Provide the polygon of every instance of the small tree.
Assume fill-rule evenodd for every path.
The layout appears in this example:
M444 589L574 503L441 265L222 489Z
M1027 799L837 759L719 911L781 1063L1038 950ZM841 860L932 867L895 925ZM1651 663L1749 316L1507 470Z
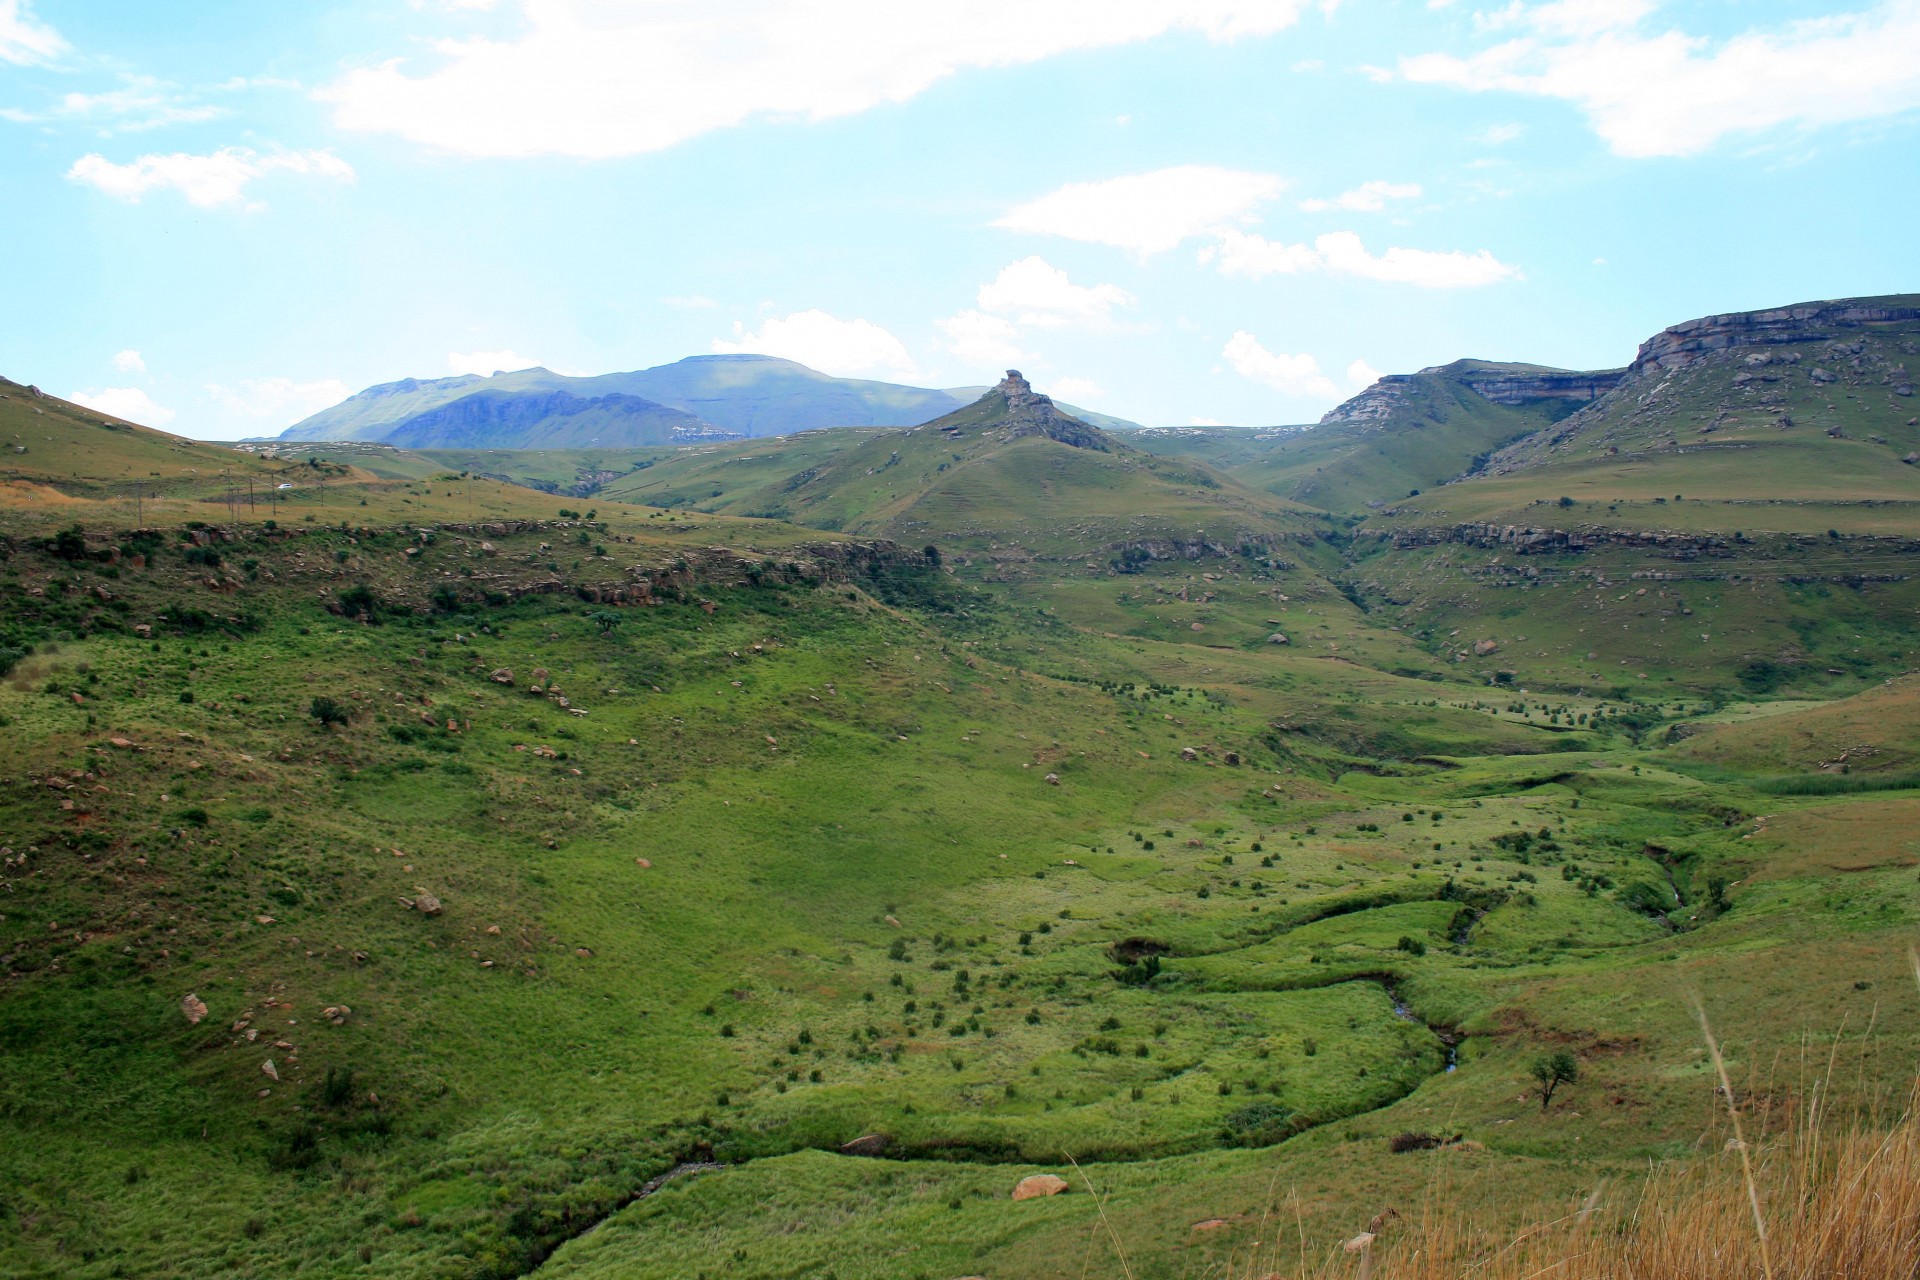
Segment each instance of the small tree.
M1566 1050L1559 1050L1535 1060L1530 1070L1540 1089L1543 1111L1548 1109L1555 1091L1562 1084L1572 1084L1578 1080L1578 1064L1572 1053Z
M350 709L343 703L327 695L320 695L313 698L310 704L309 713L321 726L338 725L346 725L350 718Z
M622 620L618 613L607 611L598 611L589 615L589 620L596 624L602 636L607 636L620 624Z

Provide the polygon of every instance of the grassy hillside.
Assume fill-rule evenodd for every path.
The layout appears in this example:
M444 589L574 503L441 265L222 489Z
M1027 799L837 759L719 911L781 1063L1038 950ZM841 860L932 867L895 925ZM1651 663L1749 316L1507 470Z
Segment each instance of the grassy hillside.
M1494 402L1472 387L1471 379L1490 370L1538 372L1534 366L1500 366L1478 361L1462 361L1413 374L1378 393L1380 412L1349 421L1328 421L1316 426L1265 430L1175 429L1142 432L1130 438L1140 447L1161 454L1199 457L1246 484L1309 506L1335 512L1364 514L1370 504L1391 503L1465 475L1490 454L1553 423L1576 407L1565 400L1539 399L1513 405Z
M552 452L505 460L499 472L549 482L628 467L589 501L483 479L490 452L438 458L361 446L278 457L192 444L4 387L0 423L20 444L0 514L0 711L14 766L0 782L0 1274L68 1277L323 1274L490 1277L1241 1275L1317 1264L1390 1205L1412 1221L1436 1195L1492 1240L1714 1165L1732 1100L1756 1145L1809 1096L1868 1115L1910 1086L1920 1024L1906 952L1920 907L1911 695L1913 587L1899 539L1723 533L1674 543L1624 525L1589 546L1462 540L1400 515L1337 523L1186 457L1155 457L1069 424L1058 439L990 400L914 431L829 432L659 455ZM1732 1098L1703 1047L1694 999L1719 1028ZM296 487L249 511L234 477ZM1066 1194L1014 1201L1033 1174L1064 1178ZM1542 1100L1542 1063L1571 1076Z
M1226 479L1204 464L1143 454L1115 437L1101 437L1098 448L1077 447L1043 434L1022 434L1008 426L1005 399L992 392L967 408L906 431L808 433L769 444L703 447L669 457L601 491L607 498L785 519L818 528L887 537L918 546L930 541L954 554L963 567L1014 574L1036 561L1091 561L1101 573L1133 547L1136 558L1169 559L1201 546L1271 557L1282 544L1310 537L1318 522L1311 513Z

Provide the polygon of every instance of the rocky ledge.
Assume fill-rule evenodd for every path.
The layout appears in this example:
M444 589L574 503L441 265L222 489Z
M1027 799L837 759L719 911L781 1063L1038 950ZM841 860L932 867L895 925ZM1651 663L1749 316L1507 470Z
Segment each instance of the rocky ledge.
M1827 341L1867 326L1920 320L1920 295L1890 296L1817 302L1766 310L1706 316L1669 327L1641 344L1632 370L1670 370L1684 368L1714 352L1733 348Z

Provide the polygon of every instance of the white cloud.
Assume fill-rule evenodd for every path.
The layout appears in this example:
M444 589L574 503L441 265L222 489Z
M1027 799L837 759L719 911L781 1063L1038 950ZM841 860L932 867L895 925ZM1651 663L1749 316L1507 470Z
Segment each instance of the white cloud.
M1242 223L1258 206L1276 196L1284 185L1276 175L1206 166L1180 166L1136 175L1070 184L1010 211L992 225L1017 231L1046 234L1116 246L1145 255L1172 249L1186 239Z
M1814 127L1890 115L1920 107L1920 5L1913 0L1888 0L1872 9L1793 22L1771 31L1750 31L1718 43L1673 29L1650 35L1642 29L1652 0L1564 0L1534 7L1515 4L1495 15L1494 26L1517 28L1520 34L1468 57L1433 53L1401 59L1398 73L1407 80L1475 91L1503 91L1559 99L1575 104L1614 152L1627 157L1683 156L1701 153L1729 135L1793 126Z
M29 65L48 62L69 49L68 43L52 27L34 17L28 0L0 0L0 61L18 65Z
M541 362L520 355L509 349L475 351L463 353L448 353L447 362L449 370L455 375L472 374L486 377L500 371L515 371L536 367Z
M1278 243L1252 233L1224 232L1218 244L1201 250L1200 261L1216 263L1222 275L1258 278L1274 274L1296 274L1319 271L1431 288L1477 287L1522 277L1518 267L1500 262L1487 250L1438 252L1391 246L1378 257L1368 252L1357 233L1335 232L1318 236L1311 245Z
M173 87L152 77L125 75L122 88L95 94L72 92L61 95L53 104L39 110L0 107L0 119L21 123L76 122L98 125L103 137L116 132L137 132L177 123L203 122L227 114L223 108L190 102L177 96Z
M1133 305L1135 298L1125 290L1109 283L1090 286L1073 285L1067 273L1037 256L1030 256L1005 266L993 281L982 285L975 300L983 312L1011 314L1017 324L1039 327L1059 327L1074 323L1100 325L1109 321L1113 308Z
M1333 210L1376 212L1384 208L1389 200L1418 198L1422 193L1421 185L1414 183L1393 183L1382 180L1372 180L1331 199L1310 199L1302 201L1299 206L1303 211L1314 212Z
M100 389L76 392L68 398L73 402L112 416L144 425L164 426L177 416L174 410L155 403L143 389L129 387Z
M1048 393L1055 397L1086 401L1096 401L1105 397L1107 393L1100 385L1089 379L1069 376L1054 379Z
M145 155L128 164L114 164L98 154L89 154L74 163L65 176L123 200L136 202L153 189L175 188L190 204L209 209L242 202L249 184L268 173L282 171L352 181L356 175L349 165L327 150L256 152L247 148L227 147L206 155L182 153Z
M1225 421L1206 417L1190 417L1187 425L1197 427L1220 427L1228 425Z
M765 354L789 359L834 376L865 376L877 374L900 378L919 376L913 359L900 340L884 328L863 319L842 320L820 310L814 309L764 320L758 333L749 332L737 321L734 326L735 340L715 339L711 344L713 352Z
M1329 398L1339 394L1336 385L1321 372L1317 360L1309 354L1293 355L1268 351L1251 332L1237 330L1223 348L1222 355L1240 375L1284 394L1305 397Z
M1060 0L1037 6L1022 0L839 0L805 5L782 0L740 0L724 5L610 3L606 0L521 0L524 29L510 40L479 37L434 42L435 66L421 71L400 58L352 70L319 92L343 128L393 133L447 151L490 156L566 155L600 159L659 150L706 132L758 119L817 121L851 115L881 104L903 102L963 69L1013 67L1076 50L1136 43L1177 31L1194 31L1216 41L1268 34L1293 24L1305 0Z
M1363 359L1355 359L1346 369L1346 376L1350 385L1356 389L1364 389L1370 386L1382 376L1381 372L1370 365Z
M118 372L146 372L146 366L141 353L134 349L126 349L119 352L112 357L112 365Z
M1020 345L1020 331L1011 321L976 310L968 309L934 323L947 336L947 347L955 356L971 365L1002 366L1019 364L1026 359L1026 353Z
M353 393L343 381L332 377L299 382L285 376L243 380L234 387L209 383L206 389L209 395L228 415L251 422L289 425L348 398Z

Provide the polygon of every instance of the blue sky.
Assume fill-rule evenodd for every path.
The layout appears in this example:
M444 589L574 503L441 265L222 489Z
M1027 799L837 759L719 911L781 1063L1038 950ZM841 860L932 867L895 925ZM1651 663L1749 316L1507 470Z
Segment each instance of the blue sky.
M783 354L834 373L942 386L990 382L1010 363L1059 397L1153 424L1309 422L1374 376L1471 355L1584 368L1624 363L1653 330L1696 315L1824 297L1920 290L1920 0L1862 3L1455 0L915 0L393 0L379 4L0 0L0 234L8 248L0 322L0 373L180 433L213 439L268 434L373 382L529 365L596 374L727 349Z

